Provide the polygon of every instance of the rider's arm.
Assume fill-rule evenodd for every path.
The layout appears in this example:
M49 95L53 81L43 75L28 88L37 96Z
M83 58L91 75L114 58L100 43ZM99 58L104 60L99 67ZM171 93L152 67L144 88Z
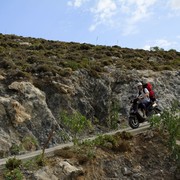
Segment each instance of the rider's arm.
M143 98L142 94L139 95L138 93L137 98L137 99L142 100L140 99L144 99Z
M149 92L147 88L145 88L144 91L143 98L148 97L149 97Z
M143 92L145 92L137 97L139 100L145 99L143 98L149 97L149 91L145 88Z

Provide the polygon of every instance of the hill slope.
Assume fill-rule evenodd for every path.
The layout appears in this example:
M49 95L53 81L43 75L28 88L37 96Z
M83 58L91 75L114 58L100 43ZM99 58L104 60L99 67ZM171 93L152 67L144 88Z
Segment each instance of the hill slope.
M88 44L69 43L54 41L49 41L42 39L26 38L13 35L4 35L0 34L0 124L0 157L21 151L33 150L41 147L45 143L52 128L55 128L55 134L49 145L52 146L66 140L62 133L68 136L72 136L62 122L60 115L64 110L71 112L78 111L93 123L95 131L107 130L112 128L117 127L117 121L121 121L123 118L127 119L130 104L128 98L131 95L136 93L135 83L144 77L151 81L160 99L160 107L169 107L173 101L179 99L180 95L180 73L179 69L180 63L180 53L174 50L168 51L152 51L136 50L115 46L111 47L107 46L96 46Z

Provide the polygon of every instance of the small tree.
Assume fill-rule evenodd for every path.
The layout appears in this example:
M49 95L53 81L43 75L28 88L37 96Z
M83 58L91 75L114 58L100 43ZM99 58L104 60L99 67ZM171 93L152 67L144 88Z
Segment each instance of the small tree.
M78 143L79 139L78 139L79 137L78 136L82 133L88 128L92 128L92 124L91 124L90 120L89 120L79 112L74 112L73 114L69 114L66 112L62 112L60 115L61 119L63 123L69 130L72 134L73 138L73 142L76 146Z

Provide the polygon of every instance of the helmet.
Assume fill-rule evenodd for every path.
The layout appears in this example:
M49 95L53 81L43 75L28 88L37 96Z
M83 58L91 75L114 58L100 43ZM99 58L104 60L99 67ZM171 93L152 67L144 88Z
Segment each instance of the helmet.
M142 86L142 84L143 83L139 82L138 81L137 86Z
M148 79L144 78L143 77L142 82L143 84L147 84L148 83Z

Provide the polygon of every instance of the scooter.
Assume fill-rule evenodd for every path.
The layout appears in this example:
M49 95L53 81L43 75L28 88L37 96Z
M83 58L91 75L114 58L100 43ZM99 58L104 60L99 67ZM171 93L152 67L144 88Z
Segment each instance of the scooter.
M161 110L158 105L157 100L154 102L150 102L146 109L146 116L147 116L146 118L144 117L143 116L142 110L139 107L139 102L137 98L136 98L132 100L131 101L132 105L130 109L129 116L128 121L129 119L129 126L133 129L135 129L139 127L140 123L142 123L146 121L151 117L154 115L160 116Z

